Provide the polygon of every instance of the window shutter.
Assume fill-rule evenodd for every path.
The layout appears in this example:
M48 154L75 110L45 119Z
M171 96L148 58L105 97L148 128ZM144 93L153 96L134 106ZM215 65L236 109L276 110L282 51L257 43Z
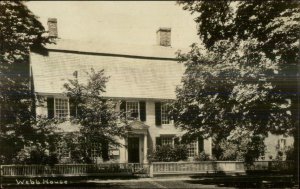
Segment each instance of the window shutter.
M139 102L140 110L140 120L142 121L146 121L146 105L145 101L141 101Z
M204 151L204 139L202 137L198 137L198 155L199 153Z
M126 101L124 101L122 100L120 104L120 111L125 112L126 110Z
M107 141L103 141L101 144L101 152L103 161L108 161L109 159L109 143Z
M160 126L161 124L161 102L156 102L155 105L155 122L157 126Z
M161 138L160 137L156 137L156 146L161 146Z
M126 113L126 101L122 100L120 104L120 106L121 118L125 118L126 120L126 116L127 118L125 111Z
M69 100L70 114L71 117L77 117L76 106L74 99L72 99L70 98Z
M175 137L174 139L174 143L175 145L179 145L180 144L180 140L179 137Z
M54 98L52 97L47 97L47 103L48 117L48 118L52 119L50 118L54 118Z

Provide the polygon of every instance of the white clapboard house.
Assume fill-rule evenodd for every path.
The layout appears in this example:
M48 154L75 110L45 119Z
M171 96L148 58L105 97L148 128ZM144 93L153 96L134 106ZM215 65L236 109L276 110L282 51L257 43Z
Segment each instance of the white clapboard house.
M110 149L110 152L117 162L125 163L129 162L138 163L148 163L147 156L158 145L163 145L167 144L174 145L174 139L181 136L185 132L175 128L173 121L168 117L165 103L175 99L175 90L176 86L180 85L181 79L184 72L184 65L177 62L175 53L178 49L172 48L171 43L171 28L159 28L156 33L157 37L157 44L151 46L129 45L131 44L115 45L98 42L84 42L57 38L57 19L48 19L49 35L56 38L56 44L47 45L47 55L43 55L36 53L31 53L30 58L31 73L33 88L36 95L45 99L44 104L37 104L36 113L39 115L44 115L49 117L68 118L73 111L70 107L69 100L64 94L65 90L63 84L73 77L75 72L80 81L86 80L86 73L92 68L97 71L104 69L105 75L110 77L104 96L116 100L116 102L123 101L124 103L119 103L117 107L118 112L121 109L135 113L136 119L130 123L132 130L131 134L127 138L119 140L125 146L117 149ZM191 159L202 151L209 155L212 155L212 146L211 139L199 139L188 145L188 155ZM66 123L62 125L64 132L75 132L79 129L70 123ZM58 149L65 159L70 158L70 153L62 149ZM280 137L281 145L290 145L291 141ZM275 151L274 139L270 139L271 147L268 148L270 152ZM93 156L98 156L96 148Z

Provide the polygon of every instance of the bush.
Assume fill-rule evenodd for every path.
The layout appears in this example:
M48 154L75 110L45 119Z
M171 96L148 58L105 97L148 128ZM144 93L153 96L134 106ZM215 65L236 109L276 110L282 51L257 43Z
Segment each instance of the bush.
M206 161L210 160L210 156L203 151L199 154L199 155L194 157L194 160L197 161Z
M295 157L294 152L295 154L294 147L292 146L290 147L288 147L285 152L286 156L286 160L295 160L294 157Z
M167 162L182 161L187 160L187 153L188 155L187 147L184 145L177 145L174 147L170 145L165 145L161 146L157 146L156 150L151 154L148 158L150 162Z
M228 161L244 161L248 164L251 164L259 157L264 155L265 150L264 137L257 135L250 135L250 133L249 133L235 137L231 137L231 139L222 139L216 143L214 147L213 152L216 156L217 160Z
M58 163L57 153L50 153L45 150L41 150L34 147L28 148L28 147L21 150L16 157L16 158L15 162L21 164L34 164L53 165Z

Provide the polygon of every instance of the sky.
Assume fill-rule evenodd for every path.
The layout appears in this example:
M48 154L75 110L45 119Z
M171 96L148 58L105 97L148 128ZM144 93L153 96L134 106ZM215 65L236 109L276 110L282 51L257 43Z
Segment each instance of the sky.
M126 43L146 45L156 45L156 32L159 27L171 27L172 31L172 46L185 48L189 46L193 43L201 43L197 34L196 24L193 19L196 15L191 15L188 11L184 11L181 6L177 5L175 1L119 1L61 1L30 1L25 3L31 11L36 15L47 30L47 18L58 18L58 34L60 38L67 39L72 39L84 41L103 41L116 44L121 43Z

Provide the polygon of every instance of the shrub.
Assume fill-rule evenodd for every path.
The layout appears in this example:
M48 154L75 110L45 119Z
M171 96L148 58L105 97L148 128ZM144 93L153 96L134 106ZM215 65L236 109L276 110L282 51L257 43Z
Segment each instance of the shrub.
M206 161L210 160L210 156L203 151L199 153L199 155L194 157L194 160L197 161Z
M28 147L23 149L17 154L16 159L16 161L15 162L20 164L34 164L53 165L58 163L57 153L50 153L46 150L44 150L38 149L34 147L28 148Z
M285 152L286 156L286 160L294 160L295 155L293 154L295 153L294 148L293 146L289 147L288 147Z
M157 146L156 150L151 154L153 155L148 156L149 161L152 162L171 162L176 161L187 160L187 156L188 152L186 146L184 145L177 145L174 147L170 145L165 145L161 146Z

